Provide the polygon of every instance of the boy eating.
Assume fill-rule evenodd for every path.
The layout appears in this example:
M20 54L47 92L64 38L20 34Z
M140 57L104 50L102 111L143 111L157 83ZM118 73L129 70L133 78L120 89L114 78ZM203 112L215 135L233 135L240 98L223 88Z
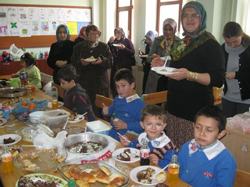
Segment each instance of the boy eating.
M196 186L208 186L210 187L215 186L219 186L232 187L234 183L235 176L236 170L236 163L234 158L219 139L226 135L226 118L221 109L215 106L208 106L201 109L196 115L194 121L194 139L191 140L185 143L180 150L179 154L180 174L180 179L195 187Z

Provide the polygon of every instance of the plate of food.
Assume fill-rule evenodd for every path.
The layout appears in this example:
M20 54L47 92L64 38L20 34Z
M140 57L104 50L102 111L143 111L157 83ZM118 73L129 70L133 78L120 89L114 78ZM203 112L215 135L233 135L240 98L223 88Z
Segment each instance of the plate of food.
M21 140L21 136L16 134L7 134L0 136L0 146L7 145L7 146L16 144L18 142Z
M149 56L147 55L143 54L145 55L139 55L140 58L147 58Z
M111 186L117 186L121 187L128 186L129 182L129 178L119 171L108 164L104 163L105 162L91 163L86 163L82 164L80 160L85 158L79 158L76 160L77 159L72 159L72 160L64 164L58 166L57 168L60 174L66 179L74 178L76 180L76 184L79 186L84 186L80 184L81 181L85 181L86 182L85 186L91 186L105 187L109 184Z
M149 186L156 185L165 181L167 176L165 171L161 172L160 171L162 169L154 166L140 166L135 168L130 172L130 178L135 182L141 185L145 186ZM153 175L158 172L160 172L155 178L156 179L150 179L151 175L152 177Z
M121 47L122 44L113 44L113 46L117 47Z
M29 186L50 186L63 187L67 187L68 185L67 181L58 177L52 175L39 173L34 173L36 174L30 174L22 176L20 178L16 183L15 187L25 187L26 185Z
M177 68L165 67L161 67L163 66L159 67L152 67L151 70L156 72L157 73L162 75L173 74L174 73L173 70Z
M92 55L91 57L84 59L83 60L87 62L93 62L98 60L96 59L95 59Z
M71 114L69 116L68 122L71 123L77 123L85 119L86 118L82 115L75 113Z
M49 147L35 146L29 145L31 146L25 146L23 151L17 155L14 159L14 166L18 168L25 171L38 172L42 172L50 170L57 167L57 166L65 161L67 157L67 153L65 149L53 147Z
M65 104L63 102L59 101L58 102L58 107L61 107ZM52 108L52 102L48 102L48 103L47 107L50 108Z
M0 118L0 126L4 125L7 121L8 120L4 118Z
M118 149L113 152L112 157L116 160L123 163L132 163L140 160L140 150L133 148L120 148L122 149Z

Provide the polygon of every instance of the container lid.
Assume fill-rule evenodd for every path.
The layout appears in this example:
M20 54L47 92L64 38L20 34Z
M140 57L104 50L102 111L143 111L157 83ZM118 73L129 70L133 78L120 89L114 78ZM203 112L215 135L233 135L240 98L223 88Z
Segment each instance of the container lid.
M87 121L86 126L94 132L97 132L110 130L111 127L110 127L101 121L97 120L97 121L88 122Z

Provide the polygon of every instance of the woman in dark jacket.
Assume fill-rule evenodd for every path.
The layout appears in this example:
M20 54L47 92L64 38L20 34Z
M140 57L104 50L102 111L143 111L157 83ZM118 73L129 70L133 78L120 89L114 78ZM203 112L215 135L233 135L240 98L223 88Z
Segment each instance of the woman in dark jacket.
M70 39L70 35L68 27L65 25L60 25L57 27L56 34L57 42L52 44L50 49L49 56L47 60L47 63L50 68L54 69L53 76L53 80L56 84L60 85L60 83L57 79L56 77L57 73L63 65L72 63L71 62L70 59L72 55L73 52L74 42L69 40Z
M224 26L223 35L225 42L222 46L226 59L226 81L224 89L224 94L222 100L224 114L228 117L233 117L234 115L248 111L250 106L250 37L244 33L241 27L238 23L234 22L229 22Z
M113 78L115 74L118 70L122 68L126 68L132 70L131 63L135 52L133 43L127 38L126 39L125 34L122 28L118 27L114 30L114 32L115 36L110 37L108 44L111 50L113 57L113 65L111 71L110 87L111 87L113 95L113 98L118 95L117 93L115 84Z

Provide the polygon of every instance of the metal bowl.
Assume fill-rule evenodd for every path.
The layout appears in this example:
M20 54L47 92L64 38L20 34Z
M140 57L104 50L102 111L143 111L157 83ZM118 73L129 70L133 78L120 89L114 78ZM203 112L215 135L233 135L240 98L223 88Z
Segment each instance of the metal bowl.
M107 147L109 143L108 139L101 135L92 133L82 133L84 134L72 135L68 136L68 137L64 143L63 146L65 149L66 150L72 153L83 154L87 155L90 154L95 154L100 152ZM76 144L82 142L86 142L84 141L91 142L102 143L102 145L104 146L101 150L90 152L92 153L81 153L77 151L77 147Z
M28 89L27 88L19 87L20 88L14 87L8 87L6 88L0 88L0 97L4 98L8 98L19 97L27 95L28 91Z

